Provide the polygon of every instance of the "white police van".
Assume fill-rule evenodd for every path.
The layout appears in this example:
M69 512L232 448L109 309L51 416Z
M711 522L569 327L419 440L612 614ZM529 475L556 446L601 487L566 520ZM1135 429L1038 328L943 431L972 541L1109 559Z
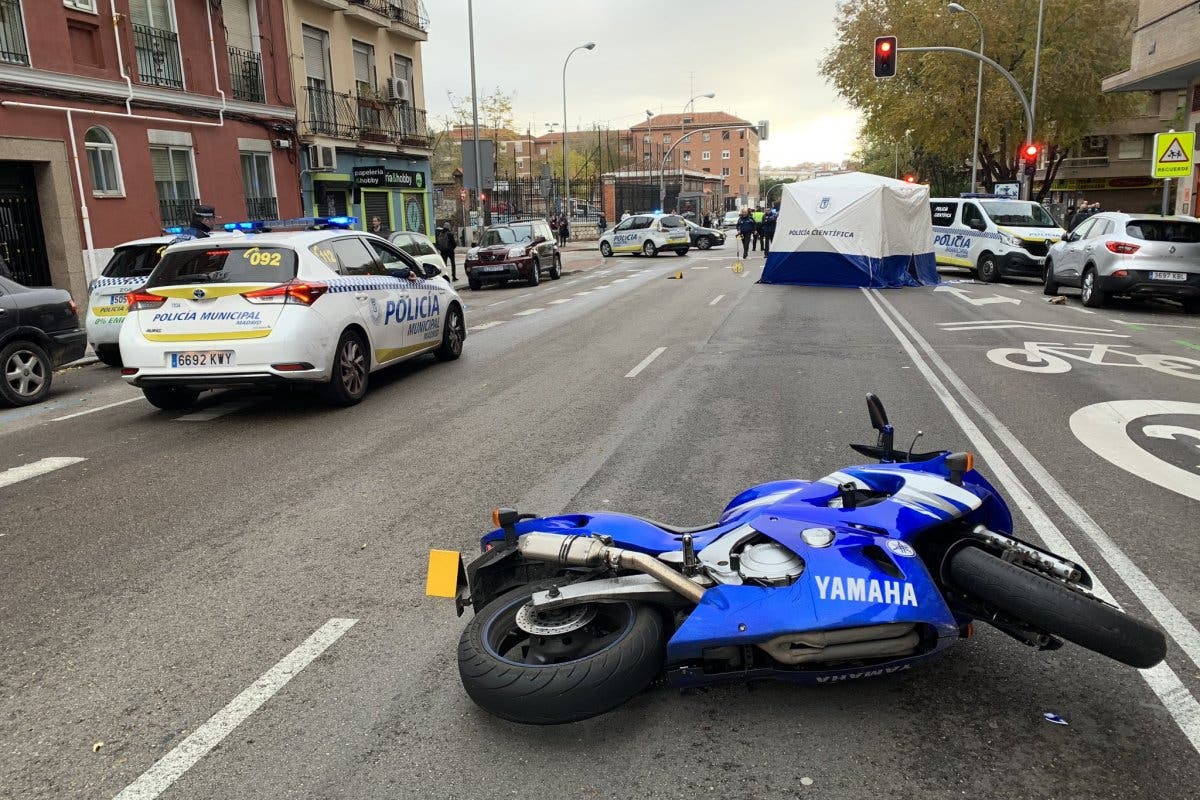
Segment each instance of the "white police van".
M682 256L688 252L691 244L691 237L682 217L671 214L650 213L631 216L600 236L599 247L602 255L607 257L617 253L639 253L646 256L657 256L660 251L672 251Z
M358 222L349 216L269 222L228 223L225 228L245 232L245 237L196 239L169 245L143 287L128 293L128 316L119 336L123 378L142 389L150 403L168 410L192 405L202 390L226 387L300 384L318 387L329 401L340 406L356 404L366 393L370 372L428 352L445 361L460 357L466 332L462 301L438 268L420 263L381 237L348 229ZM287 227L308 229L281 232Z
M1036 202L978 194L964 194L957 198L932 198L930 204L936 261L939 266L953 266L971 269L980 281L993 282L1006 275L1024 275L1042 278L1044 260L1050 246L1061 239L1065 232L1044 208Z

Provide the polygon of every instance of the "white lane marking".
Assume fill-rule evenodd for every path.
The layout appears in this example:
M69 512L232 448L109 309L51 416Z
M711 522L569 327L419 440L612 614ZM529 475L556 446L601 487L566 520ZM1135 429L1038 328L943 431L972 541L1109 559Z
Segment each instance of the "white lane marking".
M498 320L494 321L491 321L468 328L468 332L473 332L486 330L504 324L505 320Z
M695 270L705 270L709 269L709 266L705 265L696 265L698 266L694 266L690 267L690 269Z
M144 396L139 396L95 407L90 409L69 414L49 420L49 422L55 422L68 420L134 402L140 400L144 400Z
M330 620L197 729L119 793L113 800L152 800L162 793L300 672L347 632L359 620L334 618Z
M978 413L1055 502L1059 500L1050 484L1065 498L1066 493L1003 425L979 400L906 320L888 301L876 292L862 289L868 300L976 449L991 467L996 477L1049 549L1086 567L1082 558L1025 487L914 346L914 340L966 401ZM1200 753L1200 706L1169 666L1164 662L1151 669L1138 671L1175 720L1196 751ZM1118 576L1139 598L1162 625L1195 660L1189 648L1196 645L1195 630L1163 596L1162 601L1180 620L1182 628L1165 624L1153 605L1132 586L1126 568L1135 572L1161 597L1160 593L1132 563L1119 567L1106 558ZM1099 580L1093 576L1093 592L1115 605L1116 601ZM1085 518L1094 526L1094 521L1075 504L1079 516L1063 511L1078 523ZM897 326L897 321L907 329L912 341ZM895 322L883 309L883 305L895 316Z
M1026 294L1033 294L1032 290L1021 288L1017 288L1016 291Z
M998 303L1008 303L1020 305L1021 301L1020 299L996 295L990 297L980 298L972 298L965 290L941 284L935 287L934 292L944 292L949 293L970 304L977 306Z
M1131 438L1129 432L1132 423L1141 418L1158 415L1177 415L1200 416L1200 404L1174 401L1129 400L1098 403L1081 408L1071 416L1069 422L1072 433L1089 449L1116 466L1140 478L1200 502L1200 475L1178 467L1146 451ZM1144 435L1154 438L1174 439L1178 435L1200 438L1200 430L1175 426L1147 425L1140 430Z
M513 299L521 299L532 296L533 295L532 291L524 294L516 296L517 297Z
M589 291L584 291L576 293L574 296L575 297L585 296L591 294L593 290L587 290Z
M1062 325L1053 323L1027 322L1016 320L980 320L972 321L938 323L938 327L951 332L1014 329L1025 329L1042 330L1060 333L1071 333L1104 336L1118 338L1131 338L1130 335L1113 333L1112 329L1100 328L1089 328L1077 326Z
M207 422L244 409L252 405L255 401L251 399L240 399L217 404L195 412L178 417L173 421L186 422Z
M623 278L618 278L613 280L612 283L613 285L629 280L629 278L625 277L621 277Z
M658 347L629 372L624 377L631 378L635 377L640 373L659 356L665 351L666 347Z
M25 465L8 469L0 473L0 488L2 488L85 461L87 458L75 457L47 457Z
M561 304L569 302L574 298L559 298L549 302L550 305Z
M1173 324L1138 322L1134 322L1117 319L1110 319L1111 322L1129 326L1150 327L1154 327L1177 328L1193 330L1200 330L1200 326L1179 325Z
M605 276L611 273L613 269L607 269L596 273L596 275L600 277Z
M537 307L539 308L532 308L521 311L514 314L514 316L527 316L538 313L545 310L544 308Z
M1090 314L1094 314L1095 312L1091 310L1078 306L1068 303L1062 305L1062 306L1080 313Z
M722 294L715 297L709 304L710 306L714 306L718 304L726 295Z

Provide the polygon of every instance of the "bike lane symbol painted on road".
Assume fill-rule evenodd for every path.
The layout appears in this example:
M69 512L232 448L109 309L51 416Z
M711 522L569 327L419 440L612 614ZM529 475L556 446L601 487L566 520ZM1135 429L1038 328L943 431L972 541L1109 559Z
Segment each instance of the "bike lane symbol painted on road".
M1094 365L1116 367L1142 367L1175 377L1200 380L1200 360L1170 355L1126 352L1128 346L1105 343L1078 343L1071 345L1049 342L1025 342L1023 348L993 348L987 352L987 358L995 364L1016 370L1035 373L1058 374L1070 372L1072 368L1071 361Z
M1145 480L1194 500L1200 501L1200 403L1147 400L1108 401L1088 406L1075 412L1070 419L1071 432L1087 447L1109 462Z

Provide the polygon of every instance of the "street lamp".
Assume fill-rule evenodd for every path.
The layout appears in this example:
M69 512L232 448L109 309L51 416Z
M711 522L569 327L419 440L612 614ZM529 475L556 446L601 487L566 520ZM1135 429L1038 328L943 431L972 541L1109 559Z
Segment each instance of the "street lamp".
M971 180L971 192L978 191L977 183L978 157L978 148L980 128L981 95L982 89L983 63L981 60L978 65L977 80L977 91L973 145ZM979 30L979 54L983 56L984 48L984 34L983 27L978 17L972 12L957 2L950 2L947 7L951 13L966 13L975 21Z
M481 167L479 144L478 105L477 95L473 25L473 0L468 0L469 41L473 129L473 149L477 196L481 194L483 189L483 178ZM484 220L484 209L481 202L478 214L478 225L481 229Z
M566 90L566 73L568 62L574 53L581 49L592 50L596 47L595 42L588 42L571 50L564 61L562 82L563 88L563 170L565 185L566 213L569 218L570 214L570 183L568 165L568 136Z
M708 92L692 96L684 107L681 116L681 140L686 139L684 117L690 106L694 113L694 103L696 99L704 98L711 99L715 98L715 92ZM680 169L680 194L683 194L684 172L684 163L681 156ZM677 197L676 211L679 210Z

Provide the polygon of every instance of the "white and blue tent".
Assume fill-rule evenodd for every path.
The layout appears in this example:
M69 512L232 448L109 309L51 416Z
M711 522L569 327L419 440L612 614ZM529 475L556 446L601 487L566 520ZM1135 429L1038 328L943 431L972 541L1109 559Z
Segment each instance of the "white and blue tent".
M852 172L784 185L776 231L760 283L879 288L935 284L939 282L935 259L928 187L865 173Z

